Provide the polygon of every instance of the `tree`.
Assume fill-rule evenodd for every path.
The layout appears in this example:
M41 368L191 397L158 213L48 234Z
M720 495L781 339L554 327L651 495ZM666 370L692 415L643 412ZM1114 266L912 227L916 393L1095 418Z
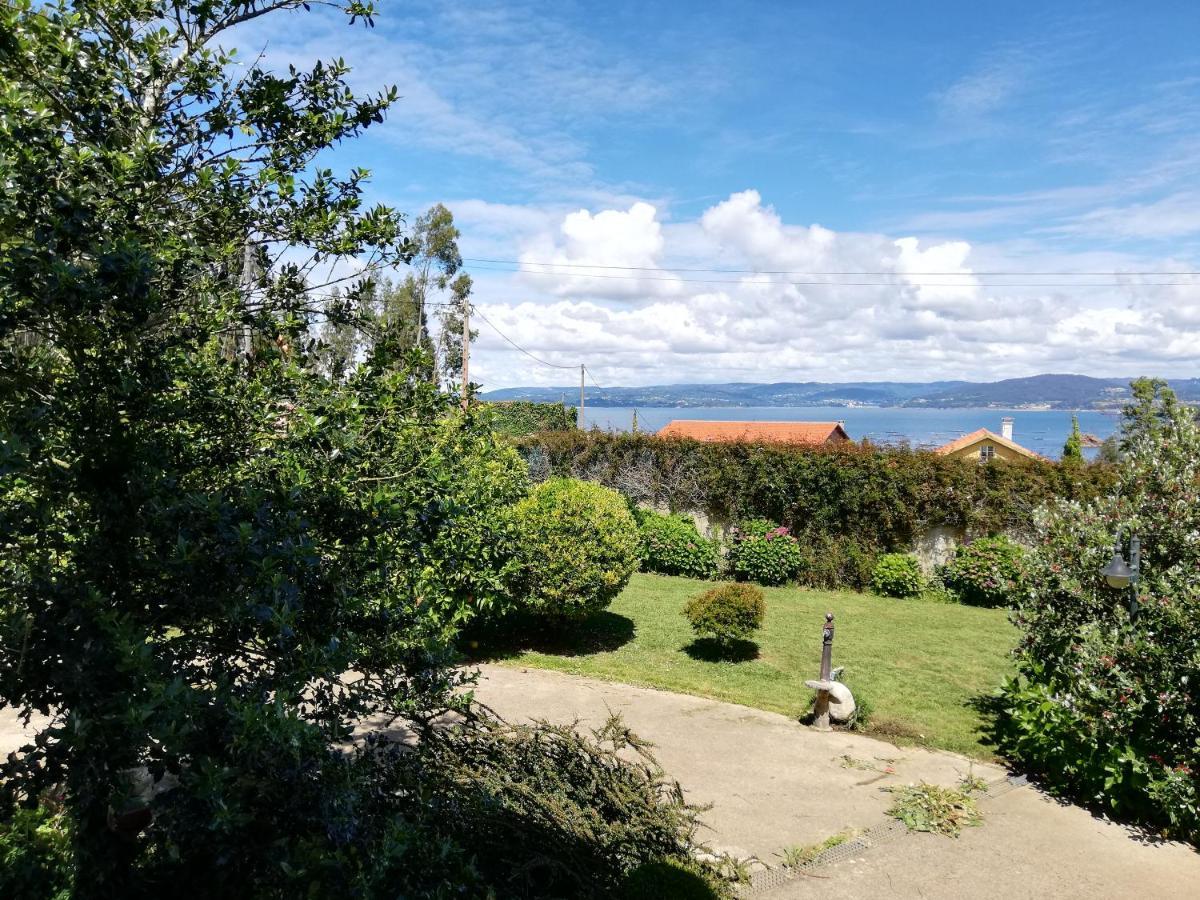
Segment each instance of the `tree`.
M1062 453L1062 462L1069 465L1081 464L1084 460L1082 449L1082 437L1077 416L1072 416L1072 432L1068 437L1064 445Z
M454 225L452 213L443 204L436 204L414 221L410 269L400 284L383 295L381 329L384 333L397 335L403 342L419 346L428 352L431 358L435 356L435 347L429 332L428 321L432 290L444 291L463 263L456 243L461 233ZM428 374L436 379L437 373L434 367ZM468 295L471 285L469 278L465 283Z
M440 369L446 387L461 385L461 390L465 394L468 386L461 384L464 358L463 333L464 318L469 314L470 296L473 285L472 279L465 273L460 273L449 285L450 297L449 305L443 308L439 316L440 322L439 355ZM469 335L469 340L474 340L478 335L478 330L472 329Z
M486 523L523 492L519 462L470 419L449 418L450 401L410 372L422 355L381 340L345 384L310 377L306 323L330 298L315 274L334 258L359 257L363 274L340 283L342 301L358 304L380 269L442 252L406 238L399 213L362 202L363 169L340 177L314 163L319 153L381 120L396 92L356 97L340 61L274 75L254 65L240 71L217 42L238 23L304 5L298 0L147 0L8 5L0 17L0 358L0 696L11 705L56 716L35 747L3 772L6 799L32 803L47 785L65 783L81 896L129 895L140 866L174 864L203 880L240 875L249 894L255 879L306 867L305 853L319 850L335 872L340 845L316 809L343 809L352 798L337 745L368 709L418 723L456 702L442 647L453 625L499 590L484 561L504 546ZM179 782L153 809L128 775L141 769ZM371 24L371 5L348 0L343 11ZM462 471L482 458L483 484Z
M462 263L457 244L459 234L450 211L439 203L415 220L411 237L408 272L398 280L382 275L365 283L358 302L336 296L327 306L319 324L318 349L327 370L356 366L374 344L387 343L402 350L418 348L429 358L420 368L425 378L439 380L448 387L460 380L462 363L462 317L468 305L473 280L460 270ZM431 309L440 326L436 342L430 330ZM439 303L434 299L438 292L450 291L450 300Z
M626 873L655 858L688 860L695 815L648 766L627 761L619 729L609 749L551 728L505 729L468 703L448 649L459 624L499 604L512 541L506 510L526 491L520 458L420 373L432 363L426 351L387 332L322 375L310 343L314 315L350 320L374 303L378 273L440 251L406 237L397 211L363 204L363 169L339 177L316 163L320 153L380 121L396 93L354 96L341 61L272 74L216 45L239 23L308 6L301 0L19 0L0 8L0 411L0 700L52 723L0 772L0 843L37 831L13 812L62 789L74 868L64 875L77 897L220 896L611 896ZM356 277L322 283L317 274L344 257L360 261ZM345 0L344 12L371 25L371 5ZM466 717L458 728L431 728L449 708ZM391 726L419 738L411 749L387 741ZM354 733L369 713L377 723L360 743Z
M1192 686L1200 653L1200 587L1195 578L1200 559L1200 427L1194 410L1181 404L1163 383L1141 379L1133 384L1135 401L1125 410L1118 482L1110 496L1086 503L1059 500L1038 515L1034 548L1014 618L1022 634L1018 652L1019 676L1005 687L997 735L1003 751L1044 775L1055 790L1105 805L1110 811L1160 827L1191 841L1200 841L1200 695ZM1135 533L1141 540L1141 571L1137 589L1137 615L1132 615L1130 589L1113 590L1100 573L1112 557L1115 538L1125 542Z

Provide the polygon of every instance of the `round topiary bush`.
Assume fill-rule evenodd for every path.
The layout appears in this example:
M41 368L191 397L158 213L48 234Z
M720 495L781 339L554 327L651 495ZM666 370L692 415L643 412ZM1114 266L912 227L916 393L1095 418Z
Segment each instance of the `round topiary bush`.
M748 639L761 625L765 612L765 603L761 589L751 585L730 583L718 586L692 598L683 610L698 637L714 639L720 645L727 646L735 641Z
M765 585L780 585L796 579L803 567L804 557L797 541L786 527L776 525L765 519L754 519L743 523L731 531L732 543L730 547L728 560L730 571L739 581L752 581Z
M962 603L988 607L1006 606L1013 602L1023 586L1026 567L1026 552L1023 547L1004 536L998 536L979 539L957 548L953 559L939 570L943 585Z
M871 577L871 588L875 593L891 597L906 598L919 595L925 587L925 581L915 555L904 553L888 553L879 558Z
M578 619L604 609L627 583L637 565L640 542L636 523L623 498L615 491L593 483L557 477L543 482L513 508L513 520L516 531L516 550L506 569L506 580L520 610L557 619Z
M638 515L642 550L642 569L649 572L698 578L712 578L719 572L721 558L717 543L701 536L693 521L688 517L676 514L664 515L649 511L639 511Z

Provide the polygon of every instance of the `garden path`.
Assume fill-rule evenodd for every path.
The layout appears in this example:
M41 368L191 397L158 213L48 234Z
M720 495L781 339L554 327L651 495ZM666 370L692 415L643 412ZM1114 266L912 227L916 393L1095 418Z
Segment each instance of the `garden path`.
M610 712L618 712L636 733L654 743L657 758L694 803L713 805L703 817L710 829L702 836L713 848L778 866L777 853L786 846L814 844L845 828L868 828L884 821L890 796L879 787L922 780L950 786L969 773L993 783L1005 777L1005 770L944 752L901 747L850 732L818 733L783 716L732 704L542 670L485 664L477 698L503 716L514 721L533 718L598 726ZM1075 806L1060 804L1028 785L981 801L984 823L954 839L928 835L904 835L878 843L859 854L753 896L771 899L856 900L879 897L920 898L931 900L1050 898L1105 900L1141 896L1165 900L1200 897L1200 854L1183 844L1153 841ZM16 749L31 737L8 708L0 711L0 757Z
M653 742L659 763L683 786L690 801L713 806L703 817L711 830L703 836L713 848L778 866L781 848L816 843L844 828L866 828L882 823L891 797L879 787L922 780L949 786L969 773L993 783L1006 777L1006 770L947 753L894 745L848 732L819 733L780 715L716 701L534 669L485 664L476 696L510 721L535 718L597 726L612 711L620 714L635 733ZM959 839L903 833L845 860L756 895L771 898L998 898L1179 898L1200 896L1200 854L1184 844L1150 841L1075 806L1060 804L1028 785L981 801L984 825L966 830Z

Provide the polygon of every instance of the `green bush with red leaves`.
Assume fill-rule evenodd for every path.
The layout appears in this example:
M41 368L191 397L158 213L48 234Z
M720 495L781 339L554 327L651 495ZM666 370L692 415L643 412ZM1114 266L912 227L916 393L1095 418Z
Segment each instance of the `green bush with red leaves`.
M786 527L777 525L765 519L752 519L731 530L728 563L730 573L739 581L753 581L763 585L781 585L795 580L801 572L804 562L804 555L796 539Z
M1049 788L1183 840L1200 841L1200 577L1200 431L1195 410L1180 404L1162 382L1142 380L1134 383L1135 403L1126 410L1119 484L1111 496L1088 503L1060 502L1038 514L1036 546L1030 555L1025 590L1018 596L1013 619L1023 633L1018 650L1019 674L1003 688L995 735L1002 751L1044 777ZM1100 572L1111 558L1115 534L1140 536L1142 553L1137 616L1130 615L1131 591L1111 589Z

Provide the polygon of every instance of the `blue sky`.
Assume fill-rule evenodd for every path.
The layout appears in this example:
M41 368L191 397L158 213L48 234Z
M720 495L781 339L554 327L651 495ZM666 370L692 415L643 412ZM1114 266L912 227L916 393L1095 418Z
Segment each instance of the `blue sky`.
M384 1L376 29L349 28L325 13L276 20L239 36L246 51L266 45L268 64L342 55L361 89L395 83L402 96L385 125L330 155L330 165L371 167L375 198L415 214L439 201L456 213L467 258L513 260L522 265L471 264L479 310L517 342L559 365L584 361L604 382L629 384L683 381L999 377L1060 370L1099 375L1200 375L1200 278L1112 273L1185 272L1200 270L1200 6L1193 3L933 3L696 3L398 4ZM483 324L474 371L487 387L563 382L562 373L519 355ZM1110 272L1088 278L993 276L983 272ZM858 276L808 276L814 272L863 272Z

